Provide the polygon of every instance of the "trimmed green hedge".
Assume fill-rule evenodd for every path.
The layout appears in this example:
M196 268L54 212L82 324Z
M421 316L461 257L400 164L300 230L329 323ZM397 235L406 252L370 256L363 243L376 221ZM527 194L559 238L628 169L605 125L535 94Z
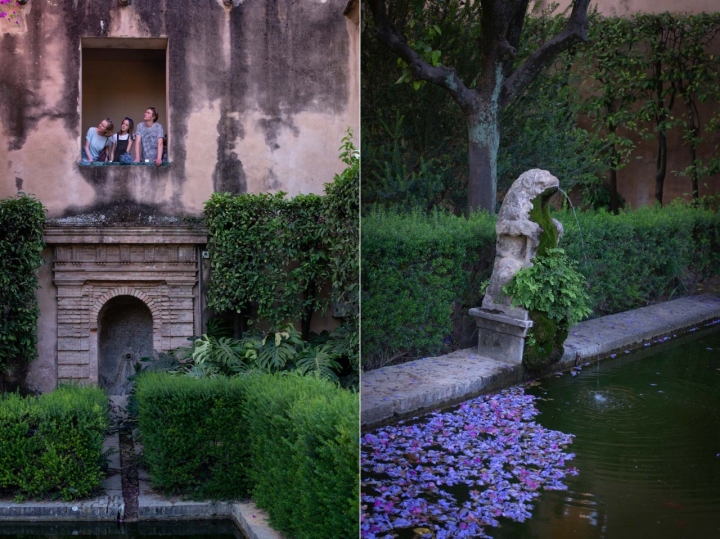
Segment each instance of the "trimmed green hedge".
M138 377L136 394L145 461L154 486L170 493L179 493L198 498L206 497L226 499L248 496L246 469L247 457L244 421L238 421L244 397L244 384L242 379L230 379L223 377L207 378L198 380L187 377L171 377L164 373L148 373Z
M53 392L36 397L23 398L15 393L0 395L0 488L21 497L49 497L70 500L87 496L99 487L104 476L102 469L105 463L102 445L109 423L107 398L102 390L95 388L68 386L62 386Z
M244 418L247 424L252 464L249 468L254 502L269 512L271 524L282 532L299 539L325 537L357 537L359 533L358 521L359 465L358 459L359 435L359 400L357 394L344 391L323 380L295 375L274 374L251 377L248 381Z
M376 368L388 362L397 354L407 352L412 356L440 353L444 341L452 334L454 303L468 307L478 305L482 297L479 291L481 281L490 277L494 257L495 241L494 218L484 213L477 213L469 220L459 217L438 213L426 216L419 213L404 215L382 212L375 212L362 219L362 358L364 370Z
M453 304L466 308L480 305L479 282L490 276L494 255L495 243L494 218L482 213L467 221L461 217L445 215L400 215L376 212L363 219L362 236L363 255L362 286L363 329L362 334L363 368L369 370L385 364L393 355L406 351L412 357L437 354L450 337L453 329ZM554 216L564 224L565 235L559 242L588 280L591 305L596 316L632 309L683 293L688 282L699 276L720 274L720 214L676 203L662 208L645 208L616 215L605 212L577 212L584 245L572 212L558 212Z
M685 292L688 281L697 276L704 277L720 274L720 213L693 208L681 203L674 203L663 208L645 207L616 215L606 212L578 212L577 216L582 234L582 241L572 212L562 212L554 216L563 223L566 233L559 243L578 263L578 269L587 277L592 307L596 316L620 312L647 305L664 298L677 296Z
M136 392L139 411L139 422L148 470L154 485L166 491L198 497L237 498L250 494L258 506L268 511L271 523L275 528L297 539L325 537L357 537L359 506L359 399L357 394L346 391L324 380L284 373L252 375L244 378L195 379L148 372L138 378Z

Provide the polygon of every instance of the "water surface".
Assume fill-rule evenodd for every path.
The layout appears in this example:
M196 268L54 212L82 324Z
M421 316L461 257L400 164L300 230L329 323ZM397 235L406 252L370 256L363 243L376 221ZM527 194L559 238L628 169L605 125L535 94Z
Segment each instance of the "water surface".
M707 538L720 536L720 326L635 353L621 354L615 359L587 366L575 377L568 375L540 380L541 384L527 389L529 393L545 399L535 404L541 413L537 420L545 427L576 435L572 448L576 456L572 464L579 469L579 475L565 479L569 490L544 492L535 502L532 518L523 524L503 520L502 527L485 530L496 539L567 539Z

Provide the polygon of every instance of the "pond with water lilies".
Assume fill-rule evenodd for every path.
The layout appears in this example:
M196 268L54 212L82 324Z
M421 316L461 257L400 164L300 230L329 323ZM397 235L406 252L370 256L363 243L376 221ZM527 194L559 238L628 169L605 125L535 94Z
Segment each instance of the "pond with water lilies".
M632 352L567 373L468 401L458 407L367 433L362 437L362 534L363 538L435 538L466 537L519 538L667 538L720 536L720 325L660 344Z

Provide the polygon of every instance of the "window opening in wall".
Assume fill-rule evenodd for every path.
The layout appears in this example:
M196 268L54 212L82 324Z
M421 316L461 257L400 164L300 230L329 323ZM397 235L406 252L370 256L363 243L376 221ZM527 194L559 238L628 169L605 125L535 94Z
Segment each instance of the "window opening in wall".
M144 165L148 166L165 165L169 164L168 137L167 131L169 127L167 87L167 39L89 38L83 40L82 49L80 165ZM158 139L162 139L161 151L158 157Z

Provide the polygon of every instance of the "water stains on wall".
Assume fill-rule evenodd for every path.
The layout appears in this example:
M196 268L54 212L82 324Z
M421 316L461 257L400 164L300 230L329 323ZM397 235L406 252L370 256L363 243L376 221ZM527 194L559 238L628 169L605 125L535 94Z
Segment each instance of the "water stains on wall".
M135 1L127 7L102 0L76 0L55 5L33 0L21 8L24 31L0 31L0 137L0 197L13 195L20 187L35 194L49 207L51 217L93 213L117 201L155 207L158 214L198 214L213 191L240 193L261 190L268 184L291 193L318 192L342 167L336 150L347 126L357 130L359 120L357 96L350 86L354 79L350 42L355 43L343 14L345 0L312 1L274 0L240 3L229 10L216 0ZM166 38L166 73L169 118L160 119L169 136L171 166L158 170L148 167L80 167L76 160L85 135L81 128L81 78L83 45L93 38L117 38L115 45L124 48L131 39ZM122 84L122 75L116 72L107 73L108 88ZM318 120L325 128L317 130Z

